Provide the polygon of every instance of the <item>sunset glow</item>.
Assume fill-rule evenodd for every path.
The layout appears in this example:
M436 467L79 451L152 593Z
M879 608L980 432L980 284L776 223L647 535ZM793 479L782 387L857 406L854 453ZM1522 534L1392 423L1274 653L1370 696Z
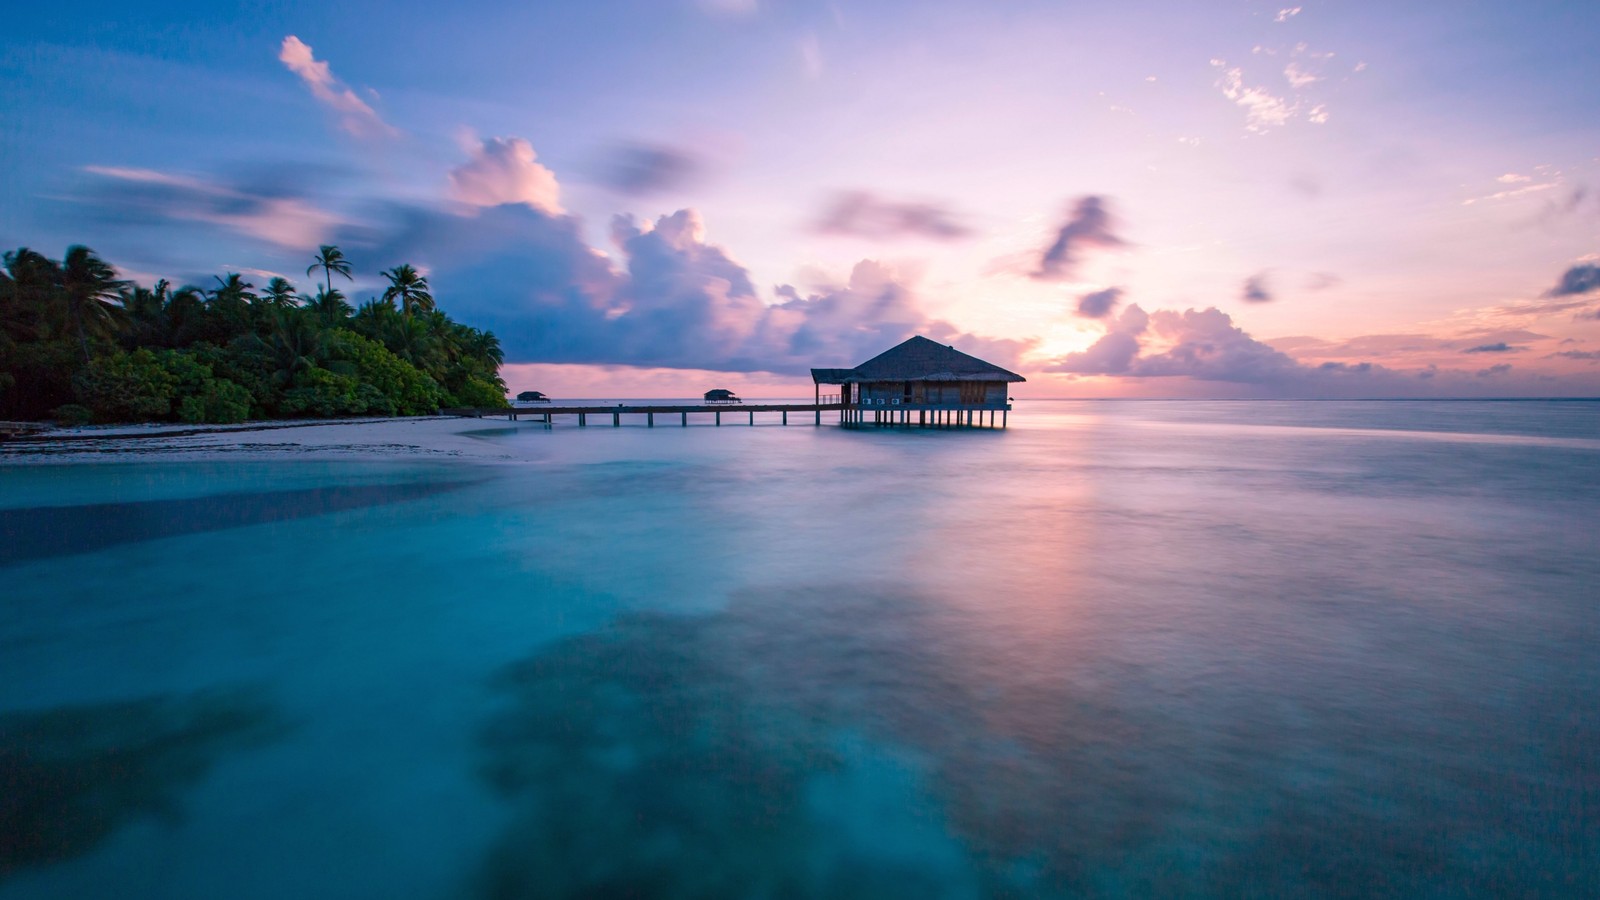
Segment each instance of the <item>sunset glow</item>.
M454 315L501 337L510 385L572 396L666 396L697 392L710 379L777 396L808 393L807 366L848 366L921 332L1027 374L1023 397L1275 397L1592 396L1600 393L1600 96L1586 40L1600 20L1593 5L1191 4L1157 2L1084 9L1050 4L683 2L654 4L460 5L429 11L427 27L366 3L328 9L296 3L195 19L185 6L95 9L93 29L48 7L16 11L1 42L9 104L0 187L0 244L51 251L84 242L138 281L198 282L224 270L299 278L318 243L337 243L356 264L355 301L379 292L372 272L408 261L424 272Z

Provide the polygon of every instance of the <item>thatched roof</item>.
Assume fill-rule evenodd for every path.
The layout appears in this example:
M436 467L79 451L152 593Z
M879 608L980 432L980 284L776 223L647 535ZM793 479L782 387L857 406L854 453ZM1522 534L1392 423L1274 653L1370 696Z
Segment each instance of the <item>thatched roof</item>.
M915 336L852 369L812 369L814 382L820 384L925 381L951 382L970 381L1001 382L1024 382L1025 378L1002 368L921 336Z

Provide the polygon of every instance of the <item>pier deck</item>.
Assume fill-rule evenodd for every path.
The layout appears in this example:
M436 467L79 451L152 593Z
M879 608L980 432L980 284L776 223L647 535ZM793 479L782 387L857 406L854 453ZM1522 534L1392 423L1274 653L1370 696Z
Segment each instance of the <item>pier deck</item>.
M658 416L678 417L680 426L687 427L690 415L711 414L715 425L721 426L724 414L745 419L750 426L756 424L756 413L779 413L779 424L789 425L789 413L812 414L813 424L820 425L822 412L843 410L841 404L781 404L742 403L734 404L573 406L557 404L506 408L469 408L440 410L443 414L467 417L508 417L512 422L525 417L552 425L556 416L575 416L577 426L588 426L590 416L610 417L612 427L620 427L623 416L644 416L646 427L654 427Z
M689 416L709 414L714 425L721 426L724 414L755 426L757 413L779 413L777 424L788 425L790 413L809 414L813 424L822 425L822 412L837 412L842 427L963 428L1005 427L1010 404L985 404L957 407L930 405L859 406L836 403L795 404L735 403L731 404L591 405L545 405L502 408L453 408L441 410L441 414L481 418L506 417L513 421L525 418L553 425L557 416L573 417L578 427L588 426L590 416L609 417L612 427L620 427L624 416L643 417L646 427L655 427L657 416L677 417L682 428L690 425Z

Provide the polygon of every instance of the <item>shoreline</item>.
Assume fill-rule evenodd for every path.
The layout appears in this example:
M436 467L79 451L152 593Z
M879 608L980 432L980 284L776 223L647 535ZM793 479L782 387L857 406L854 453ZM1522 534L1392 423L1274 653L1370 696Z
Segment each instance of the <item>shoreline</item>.
M469 435L485 426L478 420L447 416L396 417L298 420L266 420L229 425L186 426L163 423L55 428L30 436L0 441L0 467L99 462L177 461L194 462L237 460L386 458L399 459L454 459L477 462L500 462L520 459ZM498 427L515 427L509 422Z

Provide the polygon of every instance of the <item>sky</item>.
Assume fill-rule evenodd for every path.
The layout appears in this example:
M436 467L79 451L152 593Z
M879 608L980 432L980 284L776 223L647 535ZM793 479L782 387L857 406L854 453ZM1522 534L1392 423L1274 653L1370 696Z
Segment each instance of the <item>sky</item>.
M508 385L568 397L671 397L727 386L752 397L810 395L809 367L851 366L920 333L1025 374L1016 397L1600 397L1600 61L1592 50L1600 9L1594 2L1138 2L703 0L561 3L149 3L32 4L9 12L0 37L0 246L61 254L86 243L134 280L209 283L213 274L239 272L258 285L280 274L313 291L306 269L319 244L340 245L359 273L346 290L358 302L379 293L379 270L409 261L428 276L441 306L457 320L495 330L507 352Z

